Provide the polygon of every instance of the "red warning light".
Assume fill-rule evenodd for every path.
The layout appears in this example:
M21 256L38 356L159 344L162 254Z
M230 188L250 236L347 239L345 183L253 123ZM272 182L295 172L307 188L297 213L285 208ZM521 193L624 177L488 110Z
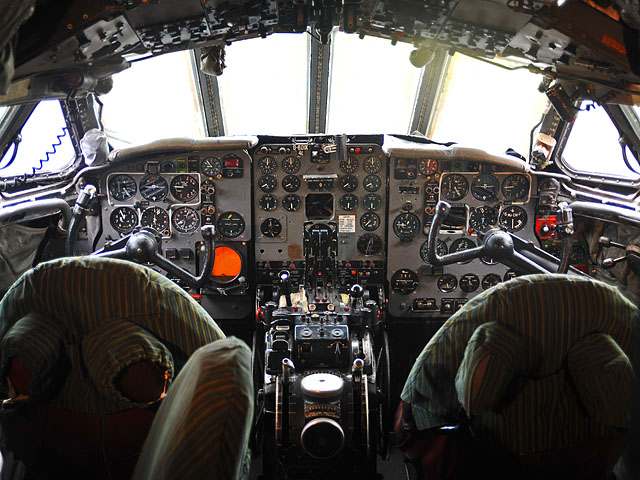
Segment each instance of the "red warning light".
M225 168L238 168L239 166L239 159L236 157L232 158L230 158L224 159L224 164Z

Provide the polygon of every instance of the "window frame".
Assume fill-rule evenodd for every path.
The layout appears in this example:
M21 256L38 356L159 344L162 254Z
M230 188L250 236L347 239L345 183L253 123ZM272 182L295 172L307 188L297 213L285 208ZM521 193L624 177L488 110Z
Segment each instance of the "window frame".
M608 174L592 173L577 170L569 165L564 159L563 154L565 148L572 131L574 123L562 122L563 124L559 129L559 133L557 137L558 142L552 159L560 171L576 181L609 185L620 187L625 187L637 189L640 185L640 174L634 179L626 178ZM633 113L630 109L625 112L623 106L610 104L601 105L620 134L624 135L628 139L632 141L629 147L640 162L640 139L636 133L640 131L640 124L636 118L637 127L634 126L630 117ZM550 112L550 114L555 114L555 112ZM622 155L621 150L618 154Z

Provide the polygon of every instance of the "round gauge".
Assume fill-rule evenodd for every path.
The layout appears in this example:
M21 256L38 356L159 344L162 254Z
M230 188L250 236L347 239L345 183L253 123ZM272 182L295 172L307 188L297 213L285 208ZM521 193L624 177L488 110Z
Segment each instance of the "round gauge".
M286 211L293 212L297 211L301 203L301 200L299 196L294 194L290 194L285 196L282 200L282 206Z
M109 193L115 200L122 201L126 200L134 196L137 191L137 186L135 181L131 176L124 174L118 174L113 176L109 179L108 186Z
M133 208L127 207L118 207L111 212L110 221L114 229L121 233L129 233L137 226L138 220L137 212Z
M167 212L163 208L159 207L150 207L145 210L142 214L141 219L141 225L144 227L148 227L153 229L160 233L164 232L169 226L169 216Z
M346 211L351 211L357 208L358 204L358 198L355 194L348 193L341 196L340 201L340 208Z
M511 269L509 269L505 274L503 278L503 279L505 282L517 277L517 274Z
M175 231L182 233L192 233L197 229L200 223L199 213L194 209L190 207L181 207L173 211L172 218L172 225Z
M140 192L143 198L150 201L161 201L167 196L169 188L167 182L163 177L156 175L146 175L140 182Z
M456 174L446 176L442 181L441 190L442 196L448 200L453 201L457 201L465 197L468 191L469 185L467 180L464 176Z
M475 274L471 273L467 273L461 277L459 282L460 288L463 292L470 293L476 291L480 285L480 281L479 277Z
M377 229L380 225L380 217L376 213L372 212L365 212L360 218L360 224L363 229L367 231L372 231Z
M368 233L359 237L357 243L357 249L360 254L367 256L375 255L379 253L382 249L383 244L381 239L377 234Z
M228 238L234 238L242 234L245 228L245 223L243 217L239 213L232 211L228 211L219 216L216 223L217 229L219 233Z
M258 180L258 186L262 191L266 193L273 192L277 187L277 180L275 176L271 175L262 175Z
M362 200L363 207L368 210L376 210L380 208L381 204L381 197L377 194L371 193L364 196Z
M365 177L363 181L363 185L366 191L370 192L374 192L378 190L381 186L381 181L379 177L375 175L369 175Z
M258 169L260 173L265 174L272 174L276 171L277 167L277 162L275 158L268 156L261 158L258 162Z
M393 230L395 235L400 238L403 242L407 242L414 238L420 229L420 220L415 214L408 212L397 215L393 222Z
M352 174L356 172L359 164L356 157L348 156L347 158L343 158L339 163L339 167L343 172L348 174Z
M454 253L477 247L476 246L473 241L467 238L461 238L454 241L451 245L449 249L449 253ZM468 261L464 262L458 262L461 263L468 263Z
M474 198L483 201L495 200L499 189L499 183L496 177L490 174L481 174L474 178L471 184L471 192Z
M512 233L521 230L527 224L527 214L523 207L512 205L504 207L499 216L498 223Z
M300 160L296 157L292 156L288 156L283 159L281 165L284 172L290 174L294 174L298 172L301 166Z
M457 280L455 276L450 274L443 274L438 278L437 282L437 286L440 291L444 293L449 293L455 290L458 284Z
M374 156L370 156L365 159L363 163L363 168L367 173L372 174L378 173L382 167L382 162L378 157Z
M420 159L418 165L418 169L421 174L426 176L431 175L437 172L438 168L438 161L435 159Z
M482 262L487 265L495 265L499 263L498 261L488 256L484 256L480 258Z
M201 167L201 173L209 177L214 177L221 178L223 169L220 159L215 157L209 157L202 160Z
M447 244L443 241L438 239L436 245L436 253L440 256L445 256L448 252ZM427 254L428 248L428 241L424 241L420 248L420 256L424 263L429 263Z
M261 233L266 237L271 238L275 238L279 236L282 231L282 224L278 219L274 218L267 218L261 223L260 228Z
M277 207L277 199L275 196L268 194L262 196L259 200L259 204L260 208L266 211L272 211L276 209Z
M292 175L288 175L283 178L282 183L282 187L285 191L290 192L294 192L300 188L301 182L298 176ZM294 156L290 158L295 158Z
M505 178L502 184L502 193L507 200L520 200L526 198L529 192L530 184L529 178L527 176L520 174L512 174Z
M416 273L407 269L401 269L394 273L391 278L391 288L400 295L408 295L414 292L419 285L419 280Z
M472 210L469 217L469 226L478 232L484 232L495 226L497 224L498 216L496 210L489 206L481 206Z
M190 175L183 175L185 174L176 176L172 181L170 188L171 194L179 201L185 203L190 201L196 197L198 192L198 183L197 179Z
M485 276L484 276L481 283L484 290L486 290L500 283L502 279L496 274L492 273Z
M355 176L351 175L346 175L341 177L340 178L340 187L343 191L347 192L351 192L355 191L358 185L358 180Z

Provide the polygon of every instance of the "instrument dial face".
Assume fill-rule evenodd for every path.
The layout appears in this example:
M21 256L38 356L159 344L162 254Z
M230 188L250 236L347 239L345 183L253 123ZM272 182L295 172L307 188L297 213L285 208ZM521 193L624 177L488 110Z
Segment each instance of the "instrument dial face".
M448 252L448 247L444 241L438 239L436 245L436 253L440 256L446 255ZM428 250L428 241L424 241L420 248L420 256L424 263L429 263L427 254Z
M108 189L112 198L119 201L124 201L134 196L137 191L137 186L135 181L131 176L124 174L118 174L110 177L108 184Z
M200 218L198 212L194 209L190 207L181 207L173 211L172 220L172 225L175 231L182 233L192 233L197 229L200 223Z
M481 206L472 210L472 211L469 217L469 226L478 232L484 232L495 226L498 220L498 216L496 210L489 206Z
M370 192L374 192L378 190L381 186L381 181L379 177L375 175L367 175L363 181L363 185L366 191Z
M414 292L419 285L419 280L416 273L407 269L401 269L394 273L391 278L391 288L400 295L408 295Z
M114 229L121 233L129 233L137 226L138 220L137 212L132 207L118 207L111 212L110 221Z
M440 291L444 293L449 293L453 291L457 288L458 283L455 276L450 274L444 274L438 278L437 282L437 286Z
M245 228L245 223L243 217L239 213L232 211L221 214L218 218L216 224L218 232L228 238L234 238L242 234Z
M420 159L418 165L418 169L420 174L427 176L432 175L437 172L438 168L438 161L435 159Z
M458 201L465 197L469 188L469 184L467 180L464 176L456 174L446 176L442 181L441 188L441 193L444 198L451 201Z
M258 180L258 186L263 192L268 193L273 192L277 187L278 182L275 176L271 175L262 175Z
M197 196L198 190L198 183L197 179L190 175L183 175L185 174L177 176L172 180L170 190L172 195L181 202L185 203L191 201Z
M360 224L363 230L370 231L376 230L380 225L380 217L376 213L372 212L365 212L360 218Z
M144 210L141 217L141 224L143 227L147 227L151 228L160 233L164 232L169 226L169 216L167 212L163 208L157 207L151 207Z
M295 194L290 194L285 196L282 200L282 206L286 211L293 212L297 211L301 204L301 200L299 196Z
M167 182L164 178L158 175L146 175L140 182L140 192L143 198L150 201L160 201L167 197L169 189Z
M220 159L215 157L209 157L202 160L201 167L201 173L209 177L214 177L221 178L223 169Z
M363 163L363 168L367 173L372 174L378 173L382 167L382 162L378 157L374 156L370 156L365 159Z
M359 253L363 255L368 256L375 255L381 252L383 246L381 238L377 234L368 233L359 237L357 244L357 248Z
M356 209L358 205L358 198L356 195L349 193L343 195L340 199L340 206L343 210L347 211L351 211Z
M473 248L477 247L476 246L473 241L467 238L461 238L454 241L451 245L449 251L451 253L459 252ZM461 263L469 263L468 262L458 262Z
M288 175L283 178L282 183L282 187L285 191L290 192L294 192L300 188L301 182L298 176L292 175ZM295 157L290 157L293 158Z
M272 211L276 209L278 204L277 199L275 196L269 194L265 194L267 195L264 195L260 198L259 203L260 208L266 211Z
M485 290L490 288L496 285L501 282L501 278L496 274L491 273L483 277L482 282L482 288Z
M277 162L275 158L268 156L261 158L258 162L258 169L260 173L265 174L272 174L276 171L277 167Z
M271 238L275 238L279 236L282 231L282 224L278 219L274 218L267 218L261 223L260 228L261 233L266 237Z
M471 192L474 198L483 201L495 200L499 189L499 182L495 176L490 174L481 174L474 178L471 184Z
M408 212L397 215L393 222L393 230L395 235L403 241L409 241L416 236L420 229L420 220L415 214Z
M381 197L377 194L371 193L364 196L362 202L364 208L368 210L376 210L380 208L381 204Z
M527 212L520 206L511 205L503 208L499 216L499 224L511 232L515 232L524 228L527 222Z
M505 178L502 184L502 192L505 198L512 201L525 199L529 195L530 182L527 176L520 174L512 174Z
M356 157L349 156L341 160L339 164L340 169L345 173L352 174L356 172L359 164Z
M480 281L479 277L475 274L471 273L467 273L461 277L459 282L460 288L463 292L470 293L476 291L480 285Z
M298 172L301 166L300 160L296 157L292 156L288 156L282 160L282 168L284 172L290 174L294 174Z
M340 187L343 191L347 192L351 192L355 191L358 185L358 180L355 176L351 175L346 175L341 177L340 178Z

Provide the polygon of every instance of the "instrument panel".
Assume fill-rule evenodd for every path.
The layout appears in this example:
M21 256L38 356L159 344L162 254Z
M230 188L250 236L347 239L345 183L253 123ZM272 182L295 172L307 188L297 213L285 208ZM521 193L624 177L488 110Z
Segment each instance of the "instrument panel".
M303 283L335 284L344 293L356 282L386 299L388 313L393 317L448 317L478 293L516 275L508 267L486 258L436 268L428 262L426 241L437 202L445 199L452 207L440 230L437 251L441 255L477 247L483 233L496 226L540 246L536 231L538 208L538 178L520 159L474 151L458 155L451 147L400 142L381 135L310 135L292 137L253 137L242 147L220 141L214 146L199 144L178 153L160 148L141 149L104 167L98 175L102 229L94 245L99 248L142 228L152 229L161 239L162 255L197 276L203 244L200 229L203 225L216 225L216 245L237 252L236 273L215 273L212 284L201 293L232 295L266 291L275 297L279 288L279 273L287 269L294 292ZM541 246L555 254L553 241L545 238ZM309 258L323 265L308 266ZM549 183L549 179L542 179L539 188Z

